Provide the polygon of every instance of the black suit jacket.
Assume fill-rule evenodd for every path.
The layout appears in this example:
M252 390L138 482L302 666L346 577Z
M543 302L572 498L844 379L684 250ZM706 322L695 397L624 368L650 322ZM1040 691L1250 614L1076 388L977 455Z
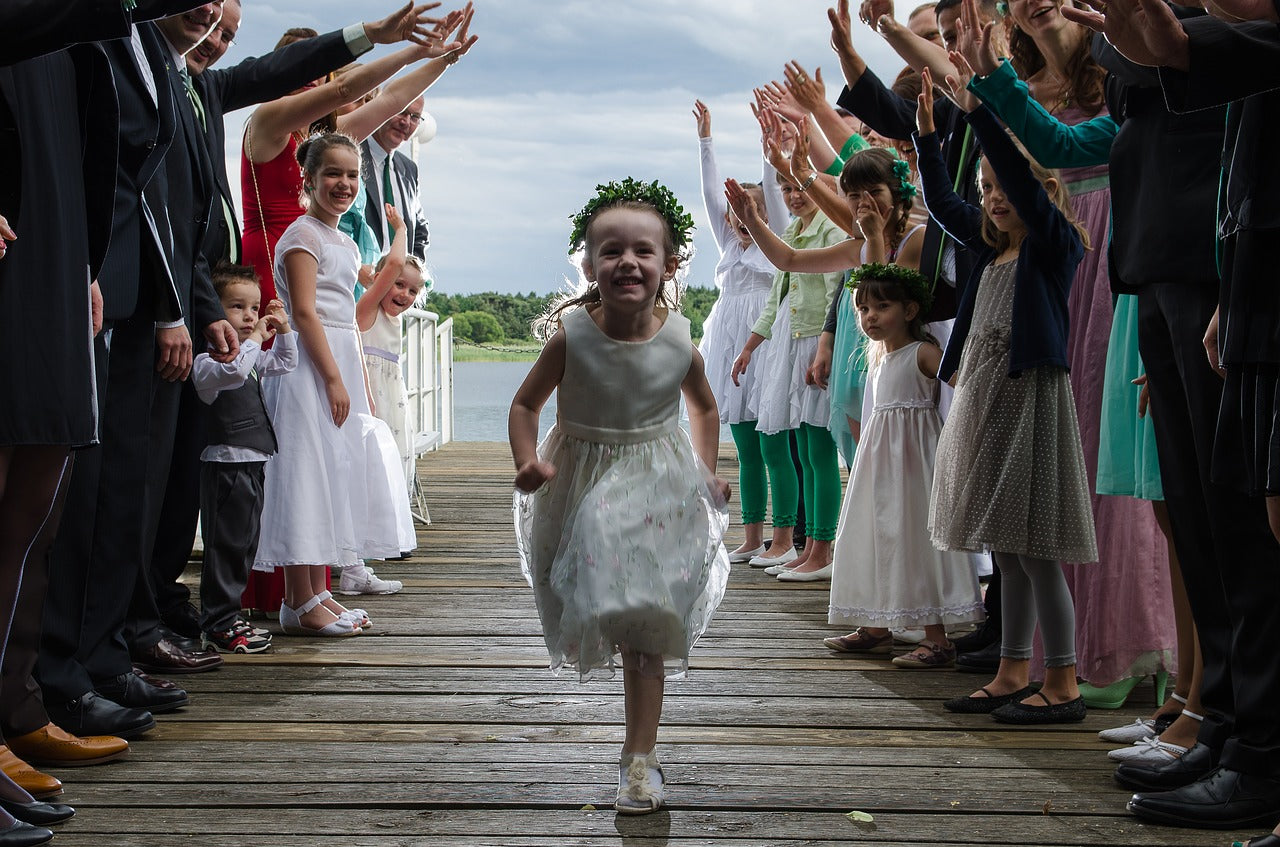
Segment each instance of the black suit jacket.
M235 203L231 192L225 157L226 133L223 118L226 113L276 99L352 61L354 57L340 30L289 45L260 58L249 58L226 70L208 69L194 78L194 85L203 102L207 117L207 127L204 136L220 198L216 195L202 252L207 263L212 266L229 257L229 248L234 242L237 256L242 255L241 234L234 217ZM230 231L221 205L224 200L232 211L232 227Z
M844 88L837 102L885 138L909 141L916 129L916 103L901 97L888 88L868 68L854 86ZM976 184L977 164L980 150L960 110L946 99L935 101L935 120L942 143L943 156L957 192L966 202L977 204L979 199ZM948 237L939 224L931 217L927 224L922 247L920 271L934 284L935 302L926 318L929 322L955 318L958 302L957 289L968 280L974 267L974 257L954 240L955 274L948 285L942 267L942 253Z
M73 45L92 41L127 37L131 23L159 18L181 13L201 5L203 0L140 0L132 13L125 12L121 0L61 0L55 3L48 0L4 0L0 5L0 65L6 65L65 49Z
M417 165L407 156L397 151L391 151L392 173L404 197L411 203L412 209L400 210L408 228L407 239L408 253L425 261L426 251L429 245L428 226L419 198L419 174ZM377 143L370 138L361 143L362 173L366 194L365 217L384 253L390 246L383 243L383 210L384 200L379 192L379 186L374 174L369 145Z

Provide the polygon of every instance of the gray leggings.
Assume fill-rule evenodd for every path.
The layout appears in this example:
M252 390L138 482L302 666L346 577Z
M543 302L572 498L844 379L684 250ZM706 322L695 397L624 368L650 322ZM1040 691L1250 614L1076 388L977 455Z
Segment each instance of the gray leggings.
M993 552L993 557L1001 572L1002 657L1023 660L1031 659L1033 637L1038 618L1044 649L1046 667L1067 667L1075 664L1075 619L1073 602L1060 564L1056 561L1009 553Z

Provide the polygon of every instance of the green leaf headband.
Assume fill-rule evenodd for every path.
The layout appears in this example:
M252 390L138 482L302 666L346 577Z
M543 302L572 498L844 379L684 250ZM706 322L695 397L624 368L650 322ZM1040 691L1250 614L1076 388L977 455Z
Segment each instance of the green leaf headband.
M690 242L695 225L693 217L688 214L670 190L656 181L647 184L628 177L620 182L616 181L596 185L597 193L576 215L570 217L573 225L569 243L569 254L574 254L584 247L586 230L594 215L601 210L628 201L640 202L650 206L667 222L676 250L681 250Z
M850 292L854 292L864 282L889 282L898 284L904 288L909 299L919 304L922 314L929 311L933 302L933 291L929 280L919 272L903 266L873 262L865 264L853 270L846 285Z

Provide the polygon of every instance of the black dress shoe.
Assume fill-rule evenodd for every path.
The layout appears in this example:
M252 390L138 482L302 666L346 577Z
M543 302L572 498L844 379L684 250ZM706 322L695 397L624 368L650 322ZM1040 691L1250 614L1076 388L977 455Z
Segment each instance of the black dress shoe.
M1217 765L1216 756L1208 745L1198 742L1180 757L1154 767L1137 763L1120 763L1113 776L1120 785L1140 792L1156 792L1171 791L1193 783L1210 773Z
M144 678L140 673L132 671L95 685L95 690L104 697L124 707L145 709L153 713L161 713L171 711L189 704L189 698L185 690L171 685L162 687L152 684L149 677Z
M1128 810L1147 820L1176 826L1227 829L1248 826L1272 824L1280 817L1280 780L1248 775L1220 766L1198 781L1175 790L1164 792L1135 794L1128 803Z
M50 720L65 731L77 736L112 736L129 739L155 728L154 718L149 711L121 706L91 690L80 697L62 704L46 704Z
M174 631L167 626L161 625L158 629L161 638L168 641L179 649L186 652L198 652L203 649L201 641L199 637L194 638L186 636Z
M136 653L133 657L133 664L147 672L172 674L183 673L196 673L214 670L223 664L223 658L215 651L190 651L182 649L167 639L161 638L158 642L147 650Z
M1001 632L999 626L992 625L989 619L972 632L960 637L951 639L958 655L973 653L994 644L998 645L1001 639Z
M1001 644L998 640L981 649L957 656L955 667L958 671L977 673L995 673L999 668Z
M35 827L21 820L16 820L11 827L0 831L0 847L34 847L47 843L53 839L54 835L52 831L44 828Z
M1248 847L1280 847L1280 837L1273 833L1255 838L1249 839L1248 843ZM1234 842L1238 844L1242 842Z
M199 621L199 613L191 602L186 602L161 614L163 624L171 631L187 639L193 639L198 641L202 633Z
M51 803L37 801L29 803L20 803L0 798L0 806L16 819L23 821L34 826L46 827L64 822L74 816L75 810L70 805Z

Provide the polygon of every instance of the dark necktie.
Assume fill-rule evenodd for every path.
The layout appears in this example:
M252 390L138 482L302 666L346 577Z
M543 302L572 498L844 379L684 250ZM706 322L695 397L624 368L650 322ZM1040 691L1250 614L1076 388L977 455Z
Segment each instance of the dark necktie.
M394 207L395 205L395 196L392 184L391 153L388 153L384 161L383 186L383 194L385 203ZM395 228L388 219L387 224L387 241L386 248L390 249L390 243L395 234Z
M203 132L207 133L207 114L201 97L188 70L184 66L180 71L186 93ZM239 259L234 234L236 230L235 219L226 196L219 191L220 199L228 234L228 260L233 264L238 263Z

